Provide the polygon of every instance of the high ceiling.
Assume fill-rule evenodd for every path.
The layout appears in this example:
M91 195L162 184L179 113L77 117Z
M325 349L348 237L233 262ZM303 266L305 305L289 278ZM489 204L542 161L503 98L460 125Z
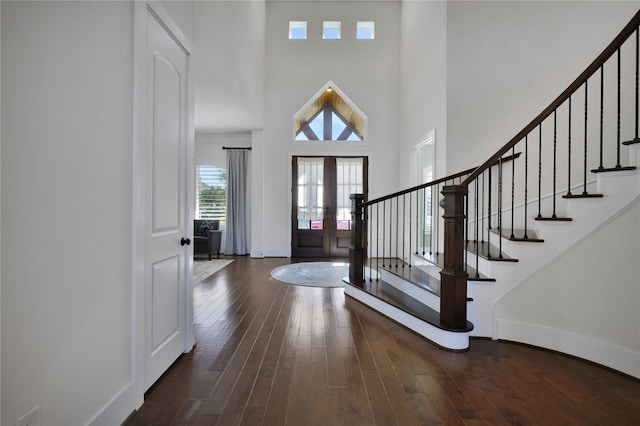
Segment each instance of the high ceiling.
M265 4L261 1L195 1L195 48L193 62L193 74L195 97L195 125L196 133L215 133L244 131L263 127L264 65ZM237 31L242 24L242 32Z

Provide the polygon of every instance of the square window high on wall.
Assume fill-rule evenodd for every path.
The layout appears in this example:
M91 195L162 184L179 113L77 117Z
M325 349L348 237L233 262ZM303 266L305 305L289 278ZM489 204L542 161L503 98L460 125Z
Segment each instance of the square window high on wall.
M289 39L303 40L307 38L307 21L289 21Z
M341 39L341 21L323 21L323 39Z
M356 29L356 38L362 40L371 40L375 39L375 21L358 21Z

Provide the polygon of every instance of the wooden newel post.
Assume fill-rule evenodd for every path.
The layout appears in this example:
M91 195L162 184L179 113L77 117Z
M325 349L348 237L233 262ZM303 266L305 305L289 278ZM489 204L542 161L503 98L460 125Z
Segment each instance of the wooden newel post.
M363 284L364 280L364 257L363 234L365 224L363 204L364 198L364 194L350 194L351 204L351 219L352 223L351 238L349 249L349 280L351 284Z
M464 257L465 243L464 226L465 214L464 209L465 203L464 201L468 191L466 186L451 185L443 187L442 193L444 197L444 269L440 272L441 278L440 319L442 324L452 328L462 330L467 327L467 282L468 275L464 267Z

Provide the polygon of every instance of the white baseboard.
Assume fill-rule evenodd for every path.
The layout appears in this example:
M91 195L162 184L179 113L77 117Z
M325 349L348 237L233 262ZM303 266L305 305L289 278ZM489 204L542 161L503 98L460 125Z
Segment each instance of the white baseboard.
M103 425L108 426L120 424L144 403L144 393L141 386L137 386L135 382L129 382L88 424L92 426L98 426Z
M253 258L263 258L265 257L263 252L262 249L257 249L253 250L254 249L250 250L250 257Z
M290 257L291 255L290 250L264 250L263 252L263 256L261 257Z
M496 319L497 338L500 339L528 344L561 352L599 364L640 379L640 353L631 350L608 342L570 332L535 324L526 323L504 319Z
M423 321L393 306L388 304L373 296L353 286L347 284L345 287L345 294L352 297L384 315L390 318L438 345L451 350L465 350L469 348L469 332L452 332L441 329Z

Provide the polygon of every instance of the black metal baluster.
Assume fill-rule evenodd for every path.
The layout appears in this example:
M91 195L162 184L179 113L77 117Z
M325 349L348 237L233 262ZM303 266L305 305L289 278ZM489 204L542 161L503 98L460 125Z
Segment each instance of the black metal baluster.
M465 248L468 244L469 240L469 223L468 204L468 197L465 201L465 244L466 242Z
M553 210L552 217L553 219L557 218L556 211L556 183L557 165L556 167L557 159L557 110L554 110L553 137L553 191L552 195L553 199Z
M426 253L425 246L426 248L426 243L425 239L427 227L426 226L427 221L426 202L426 188L424 188L423 191L423 207L422 209L424 217L423 216L422 237L422 255L424 256ZM429 235L431 235L431 230L429 227ZM429 247L430 245L430 240L429 242Z
M481 231L482 240L480 241L485 242L484 237L485 227L484 223L485 219L484 211L485 203L485 193L486 183L485 181L486 171L482 173L482 192L481 209L482 209L481 213L482 223L481 222L482 228L482 233Z
M498 198L497 202L498 226L498 231L499 251L498 256L501 260L503 258L502 247L502 213L503 185L503 159L501 156L499 160L498 181Z
M603 163L603 135L604 113L604 63L600 68L600 117L599 140L599 149L600 161L599 165L598 170L604 170Z
M635 134L634 132L635 137L631 140L623 142L624 145L628 145L633 144L640 143L639 130L639 117L638 119L639 111L639 84L640 62L639 55L640 57L640 50L639 46L640 42L640 29L636 29L636 48L635 55L636 53L635 84Z
M567 196L571 196L571 149L572 137L571 139L572 133L572 99L571 95L569 96L568 105L569 110L568 115L568 181Z
M444 184L438 184L438 190L436 194L436 210L437 214L434 216L436 217L431 220L435 219L435 229L436 239L435 238L436 251L435 249L436 259L440 253L440 238L439 240L440 226L441 208L438 198L440 196L442 188Z
M583 178L584 180L583 195L588 195L587 186L587 178L588 156L588 79L585 83L585 92L584 115L584 167L583 165L584 174Z
M373 206L367 206L367 222L369 222L369 234L367 237L367 245L369 248L369 281L373 281L373 273L371 272L373 269L373 244L371 244L371 238L373 238L373 220L370 219L373 217ZM367 276L366 273L364 276L366 281Z
M621 129L621 50L622 49L618 48L617 63L617 139L616 137L617 160L615 168L618 169L622 169L621 162L621 133L620 135Z
M487 233L487 258L491 259L491 251L490 247L492 224L491 208L492 204L492 167L489 167L488 172L488 192L487 215L488 228Z
M510 237L512 240L515 239L514 230L514 212L515 208L514 204L515 194L515 145L512 149L512 158L511 162L512 166L511 184L511 235Z
M542 123L540 123L538 127L539 127L539 147L538 154L539 152L538 163L538 212L537 219L541 220L543 218L541 214L541 189L542 167Z
M479 228L478 224L479 218L478 214L479 210L478 203L478 190L479 180L477 177L475 180L475 210L476 224L475 247L476 261L475 265L476 273L476 278L479 278L479 240Z
M405 258L405 250L406 244L405 239L406 235L405 230L406 232L406 194L403 194L403 203L402 224L402 266L404 269L406 263Z
M415 254L418 255L419 253L420 232L419 221L420 216L419 201L419 196L420 190L416 190L418 191L415 191L416 195L416 224L415 222L416 230L416 243ZM423 190L424 192L424 187Z
M476 178L474 182L474 192L475 190L474 197L474 241L477 241L478 238L479 222L480 219L478 213L478 197L479 191L478 193L479 183L479 178Z
M386 239L387 239L387 202L383 200L382 205L382 267L385 268L384 260L387 249ZM391 257L391 255L388 256Z
M379 236L380 232L379 219L380 218L379 211L379 207L380 203L376 203L376 272L379 271L380 250L379 247ZM376 280L379 280L379 273L376 273Z
M399 197L395 197L396 199L396 232L395 237L396 235L395 242L395 266L397 269L398 265L399 251L398 247L399 239L399 218L400 214L399 203Z
M409 225L409 234L408 232L409 238L408 250L409 254L409 260L408 264L410 268L411 267L412 261L411 246L412 248L412 220L411 222L412 216L412 202L411 193L409 193L409 213L408 217Z
M525 165L524 172L525 170L524 183L524 234L523 239L528 241L528 212L527 214L528 208L528 135L525 135Z
M468 255L469 239L469 213L468 206L469 200L468 193L465 199L465 239L464 262L464 269L466 272L467 268Z
M436 191L434 191L432 187L430 194L429 194L431 202L430 209L429 208L430 220L430 225L429 230L430 228L429 241L429 255L432 256L433 254L433 242L435 230L434 229L433 213L434 209L434 194L437 190L437 184L435 187Z

